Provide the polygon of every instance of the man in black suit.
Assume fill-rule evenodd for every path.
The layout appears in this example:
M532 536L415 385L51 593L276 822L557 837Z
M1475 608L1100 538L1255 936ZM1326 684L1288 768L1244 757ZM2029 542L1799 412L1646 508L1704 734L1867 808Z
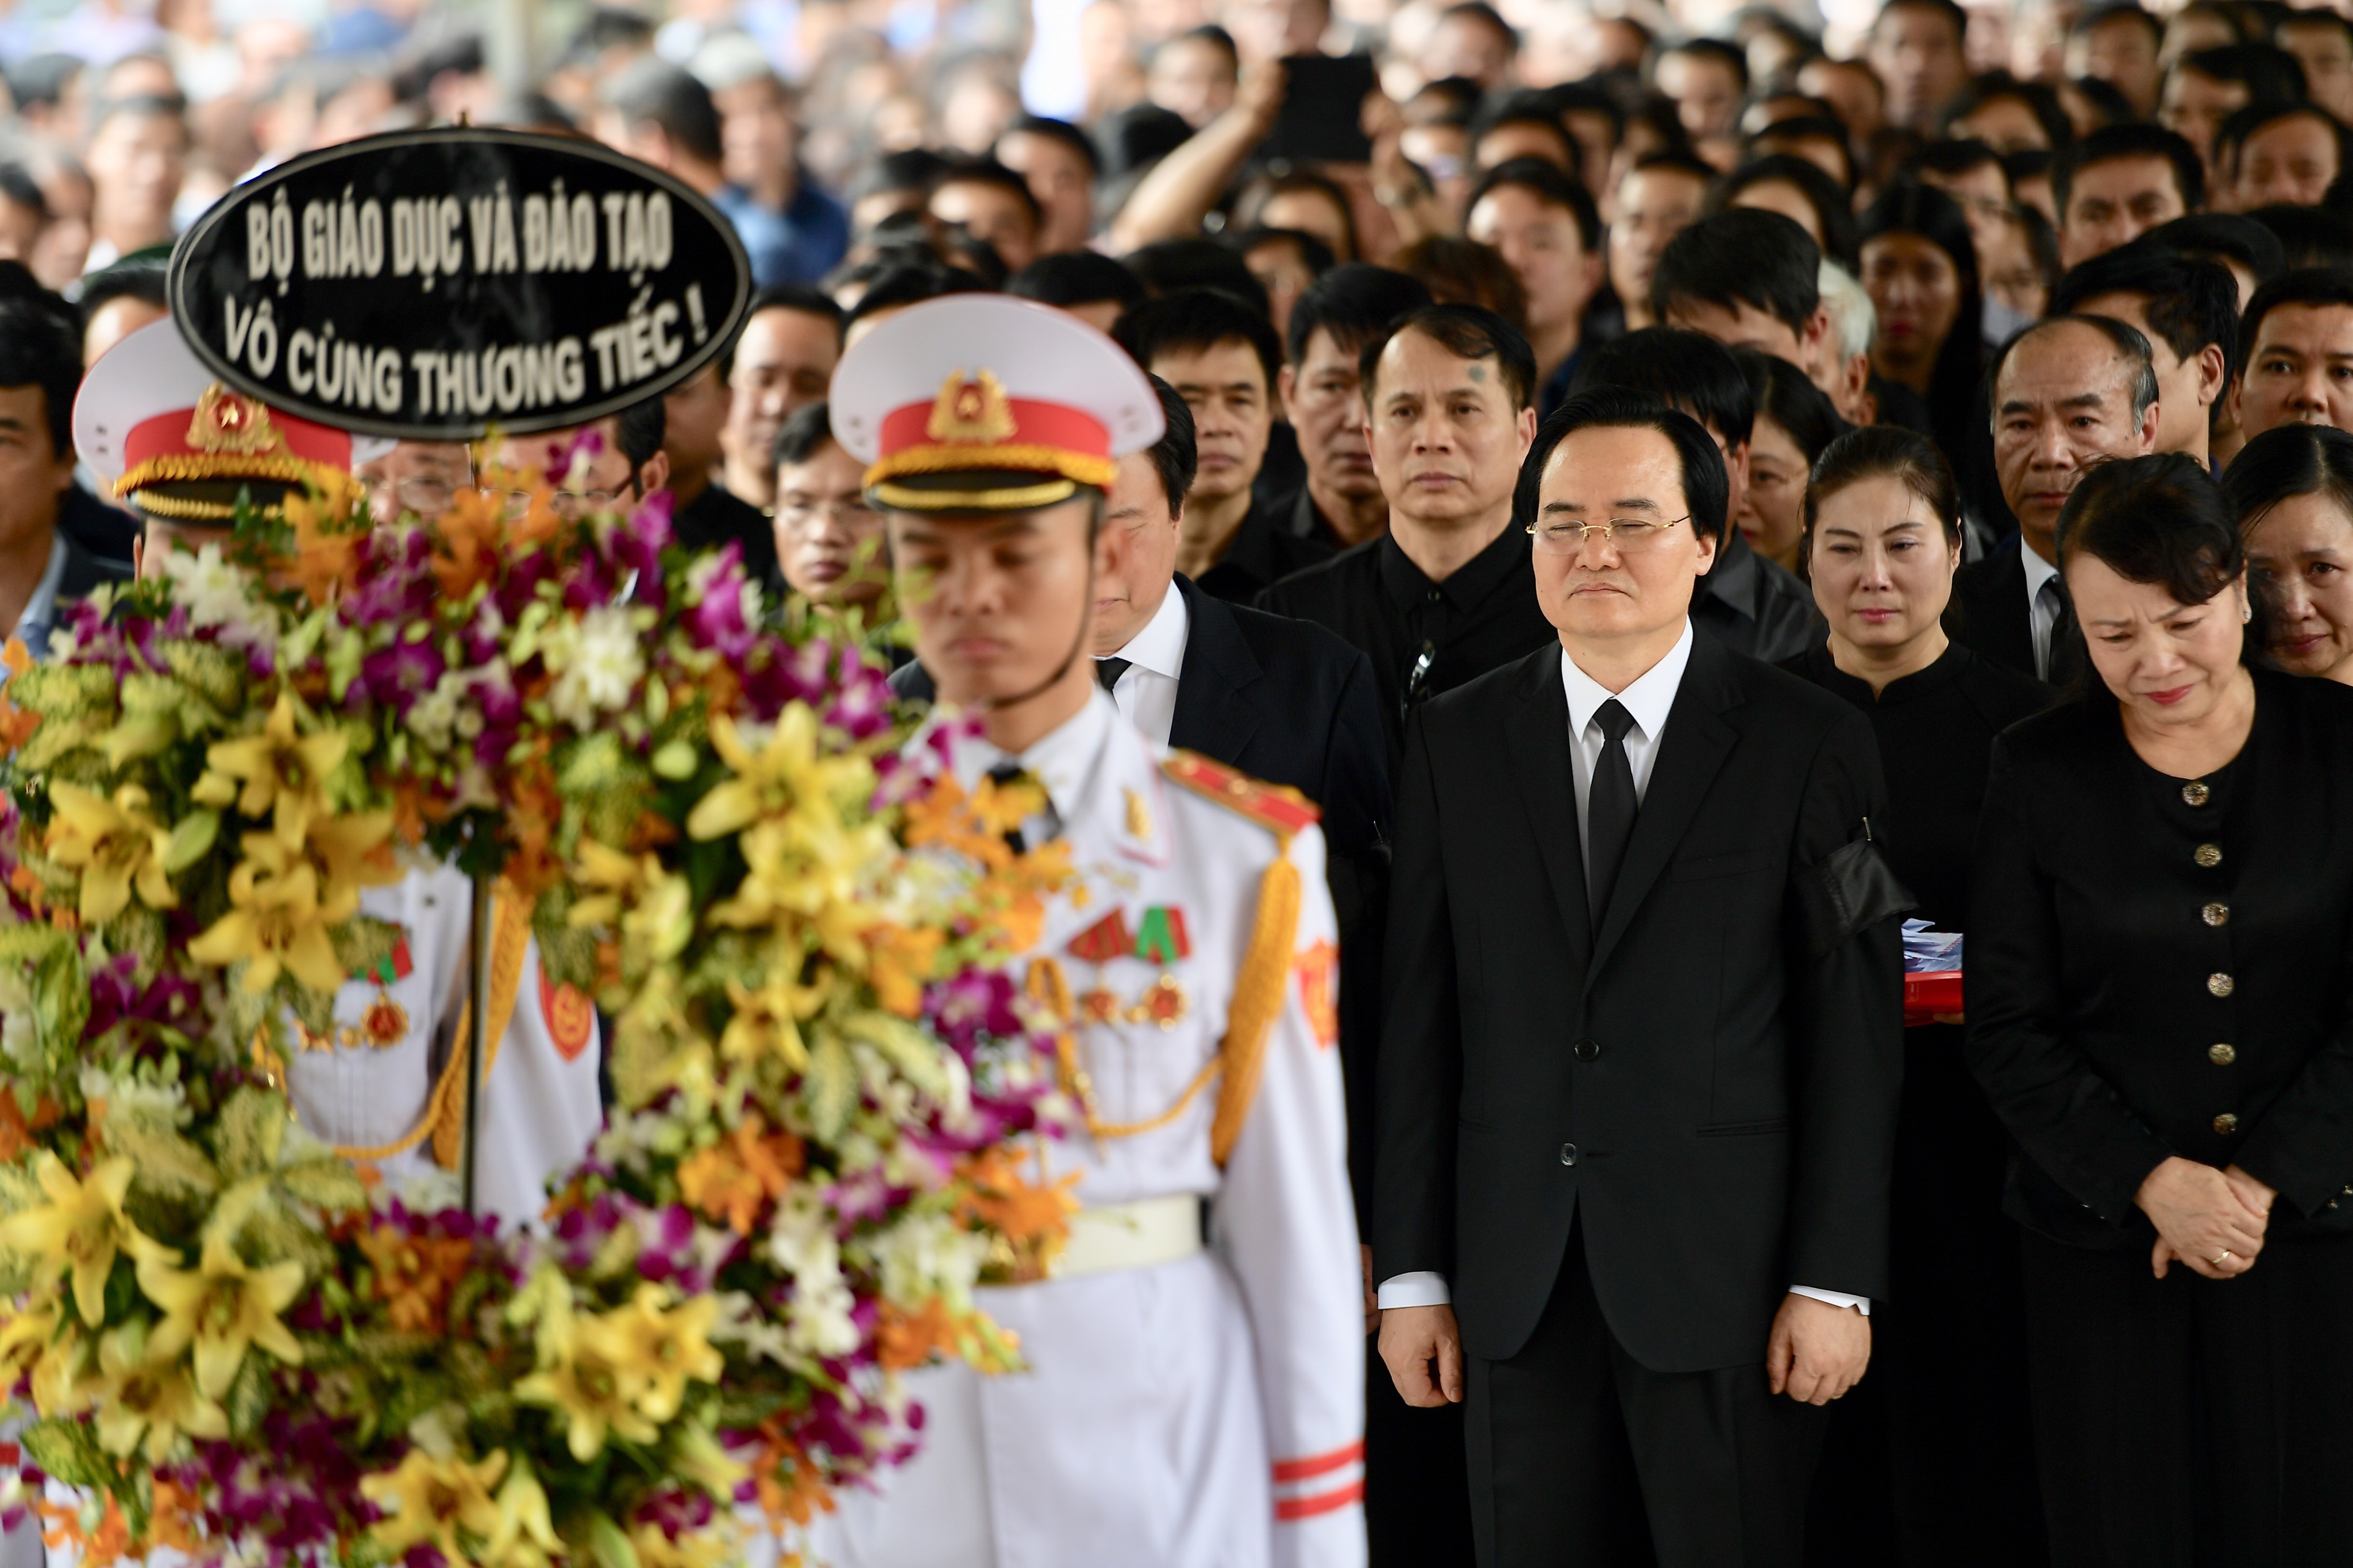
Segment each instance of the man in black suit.
M1998 665L2055 685L2067 684L2082 668L2081 637L2055 564L2058 515L2084 474L2099 462L2154 451L2160 419L2158 388L2147 340L2135 328L2105 316L2053 316L2021 331L2008 344L1994 366L1992 412L1995 458L2002 496L2022 531L1957 573L1947 620L1949 637Z
M1542 429L1522 471L1520 515L1534 517L1535 587L1558 641L1423 707L1402 767L1380 1060L1374 1241L1384 1358L1408 1402L1465 1401L1473 1514L1482 1564L1657 1563L1666 1568L1796 1563L1821 1415L1865 1370L1870 1299L1885 1292L1888 1191L1902 1052L1895 905L1847 898L1875 868L1863 824L1884 802L1875 742L1861 714L1694 631L1689 609L1726 528L1727 478L1715 442L1689 416L1622 392L1577 395Z
M1256 777L1298 789L1322 808L1329 875L1342 941L1341 1047L1349 1100L1350 1154L1362 1221L1369 1202L1372 1144L1369 1059L1377 1027L1379 922L1390 801L1386 749L1369 664L1362 654L1319 626L1225 604L1174 572L1184 499L1193 477L1197 448L1189 409L1169 385L1155 377L1167 431L1154 448L1123 458L1103 526L1113 541L1112 569L1098 577L1092 643L1097 676L1124 716L1155 741L1198 752ZM893 690L910 700L931 700L933 681L918 662L893 673Z

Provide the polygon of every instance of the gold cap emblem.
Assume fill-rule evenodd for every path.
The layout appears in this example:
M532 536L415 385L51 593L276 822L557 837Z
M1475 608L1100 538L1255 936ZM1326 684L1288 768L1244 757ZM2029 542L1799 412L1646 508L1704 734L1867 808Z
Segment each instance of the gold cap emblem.
M934 442L958 444L994 444L1011 438L1017 428L1007 393L997 376L984 368L969 377L962 369L951 373L944 381L926 426L926 436Z
M285 446L266 405L231 391L217 382L209 384L198 399L186 438L188 446L195 451L251 455L282 451Z

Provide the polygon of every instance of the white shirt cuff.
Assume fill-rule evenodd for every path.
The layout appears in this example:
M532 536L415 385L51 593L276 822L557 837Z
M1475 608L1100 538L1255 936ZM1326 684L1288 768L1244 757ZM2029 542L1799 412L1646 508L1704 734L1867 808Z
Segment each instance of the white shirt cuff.
M1871 1304L1868 1298L1799 1285L1789 1287L1789 1293L1818 1300L1841 1308L1852 1308L1859 1310L1866 1318L1870 1317Z
M1436 1271L1417 1271L1396 1276L1380 1283L1377 1294L1377 1304L1381 1310L1451 1305L1451 1293L1445 1276Z

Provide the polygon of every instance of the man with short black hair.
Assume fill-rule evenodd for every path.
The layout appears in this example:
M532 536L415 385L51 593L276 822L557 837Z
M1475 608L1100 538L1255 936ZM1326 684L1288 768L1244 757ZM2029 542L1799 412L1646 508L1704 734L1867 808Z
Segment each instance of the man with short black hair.
M1286 361L1278 382L1286 418L1295 435L1307 478L1287 508L1276 509L1291 532L1345 549L1378 536L1388 526L1388 509L1366 444L1359 378L1360 351L1369 339L1385 338L1393 321L1430 301L1425 286L1405 274L1368 264L1352 263L1332 268L1293 304L1286 337Z
M729 395L728 414L721 433L723 485L731 494L760 511L772 508L775 500L773 447L783 420L797 408L822 401L843 344L843 312L829 296L811 287L782 284L756 293L733 344L717 362Z
M2331 10L2307 9L2292 11L2280 18L2274 29L2274 43L2295 58L2304 75L2308 100L2343 121L2353 121L2353 21Z
M2186 453L2211 466L2211 417L2236 372L2238 311L2235 285L2227 270L2217 263L2193 259L2146 240L2109 252L2066 273L2052 295L2050 315L2094 314L2121 321L2142 332L2151 350L2161 412L2154 450Z
M993 158L975 158L957 161L934 184L926 206L933 218L990 246L1009 273L1026 267L1040 254L1046 211L1024 177Z
M2061 151L2052 166L2052 177L2063 262L2071 268L2132 240L2147 231L2197 210L2203 204L2206 184L2203 161L2197 150L2177 133L2158 126L2128 124L2102 127Z
M1889 122L1932 133L1943 113L1969 84L1965 46L1968 16L1954 0L1888 0L1874 20L1866 42L1866 58L1886 87L1886 116Z
M175 205L185 174L191 140L180 101L154 97L134 97L99 104L93 112L90 138L82 159L90 179L90 247L83 268L93 271L133 252L174 240Z
M2162 79L2161 56L2165 25L2133 0L2112 0L2085 9L2070 26L2064 66L2069 77L2105 81L2121 94L2137 115L2147 116L2156 110Z
M773 552L778 571L769 586L802 595L813 602L845 608L872 608L889 585L890 567L881 516L868 505L863 485L864 467L849 455L831 432L828 405L823 400L797 409L785 418L774 443L776 504L773 521Z
M1083 251L1093 233L1093 185L1100 174L1099 159L1092 142L1083 131L1065 121L1027 114L1016 119L999 137L994 150L998 162L1023 177L1044 216L1036 247L1040 255ZM1008 259L1008 269L1019 269Z
M1820 248L1802 226L1780 213L1736 206L1712 215L1684 228L1669 242L1651 278L1651 302L1654 317L1666 325L1697 331L1729 347L1749 347L1787 360L1820 384L1819 370L1831 328L1820 291Z
M1145 303L1119 321L1113 337L1155 377L1170 385L1187 408L1198 468L1174 513L1180 521L1175 566L1208 595L1247 605L1271 584L1328 558L1334 552L1327 542L1293 534L1280 527L1271 510L1255 500L1254 486L1266 457L1273 426L1273 387L1282 369L1282 347L1267 320L1221 290L1183 289Z
M2159 124L2184 137L2202 158L2209 189L2219 188L2221 170L2216 154L2216 135L2230 115L2250 106L2295 102L2306 97L2300 68L2290 55L2267 44L2234 44L2193 51L2176 60L2167 75L2157 116Z
M1990 371L1994 454L2003 498L2021 531L1955 574L1951 637L1985 658L2035 679L2065 685L2082 669L2083 642L2056 564L2058 520L2068 498L2087 471L2101 461L2147 455L2154 449L2162 412L2148 340L2136 328L2103 315L2052 316L2019 332L2001 351Z
M1589 357L1572 387L1572 395L1602 391L1626 391L1683 411L1707 429L1726 465L1729 515L1736 515L1746 496L1756 397L1735 353L1704 333L1673 328L1650 328L1601 346ZM1736 528L1727 530L1716 551L1716 561L1694 595L1692 622L1736 651L1772 663L1817 647L1825 628L1808 588L1784 568L1758 554Z
M1619 182L1608 240L1608 273L1630 330L1659 324L1650 303L1650 286L1659 258L1674 237L1703 216L1716 172L1698 159L1680 153L1658 153L1640 158Z
M34 658L45 657L62 611L102 584L128 578L128 563L104 560L85 551L59 527L61 505L74 489L73 405L82 373L80 347L63 313L27 300L0 300L0 637L20 641Z
M2353 271L2316 268L2285 272L2256 291L2241 321L2239 342L2240 376L2230 395L2244 440L2287 424L2306 423L2353 430Z
M726 184L722 122L709 89L690 72L655 57L646 57L625 68L607 83L603 93L605 110L600 119L600 138L626 153L677 177L702 195L714 198Z
M1527 332L1538 366L1538 412L1540 416L1564 398L1583 343L1584 317L1607 277L1602 225L1591 195L1569 174L1536 159L1511 160L1487 172L1474 187L1465 209L1467 237L1495 250L1512 268L1525 296Z
M666 416L664 399L654 396L585 425L501 438L491 467L512 479L535 472L553 492L552 506L558 515L570 521L609 510L628 514L652 494L668 488L669 458L662 450ZM529 496L518 493L513 503L519 505Z
M792 90L764 63L712 82L712 99L720 118L723 169L727 182L712 199L732 222L747 248L756 286L817 283L843 258L849 239L848 212L807 174L799 161L800 133Z
M2228 180L2228 205L2242 213L2274 205L2319 206L2330 187L2353 163L2353 132L2327 110L2311 103L2255 103L2231 114L2218 130L2216 164Z
M1535 426L1533 355L1522 335L1493 313L1472 306L1430 304L1366 339L1360 353L1361 426L1377 480L1388 504L1387 533L1273 586L1258 601L1263 609L1318 622L1365 651L1372 660L1393 757L1412 710L1430 696L1466 681L1543 642L1549 628L1535 603L1525 542L1512 532L1512 489Z
M1688 416L1631 393L1576 395L1546 426L1520 480L1546 639L1519 659L1422 709L1401 764L1377 1114L1373 1243L1383 1358L1409 1404L1464 1407L1481 1563L1658 1565L1798 1564L1826 1406L1855 1384L1870 1362L1872 1299L1887 1297L1889 1183L1902 1068L1896 906L1850 900L1831 863L1872 858L1865 823L1885 805L1877 748L1863 717L1823 692L1694 633L1691 603L1729 531L1725 477L1714 442Z

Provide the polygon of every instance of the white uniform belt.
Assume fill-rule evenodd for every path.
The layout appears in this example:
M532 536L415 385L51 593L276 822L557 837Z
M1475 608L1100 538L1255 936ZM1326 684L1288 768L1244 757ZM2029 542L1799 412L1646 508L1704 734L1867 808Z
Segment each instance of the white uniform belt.
M1194 1194L1178 1194L1083 1209L1072 1216L1068 1244L1051 1267L1051 1277L1057 1279L1153 1267L1180 1260L1201 1250L1200 1197Z

